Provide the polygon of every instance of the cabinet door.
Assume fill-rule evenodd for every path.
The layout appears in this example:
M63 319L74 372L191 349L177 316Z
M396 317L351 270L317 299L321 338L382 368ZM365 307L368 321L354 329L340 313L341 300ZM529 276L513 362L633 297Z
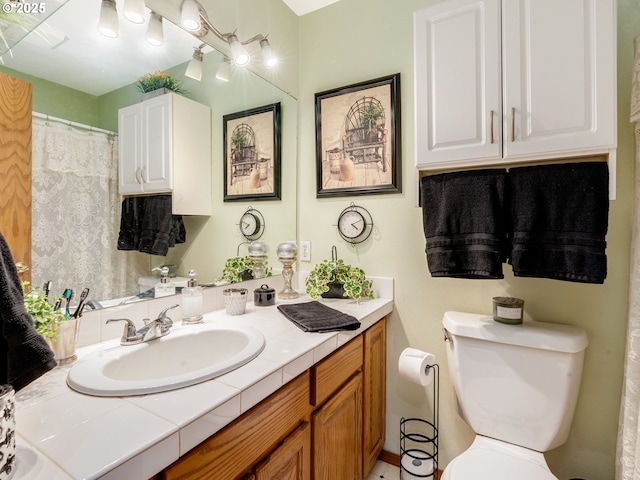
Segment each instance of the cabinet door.
M372 469L384 445L385 438L386 416L386 319L383 319L367 330L364 335L363 397L363 474L365 478Z
M310 480L311 476L310 466L311 450L310 425L306 421L302 426L286 438L282 445L264 461L255 468L255 480Z
M314 473L313 480L360 480L362 476L362 373L357 373L319 410L314 413L312 419L313 431Z
M500 28L500 0L451 0L416 12L414 16L416 90L416 157L418 165L448 164L465 159L501 159L501 127Z
M142 111L141 104L135 104L119 110L118 119L119 141L119 194L130 194L141 193L143 190L143 181L141 176L142 158Z
M507 0L503 2L504 62L504 86L505 92L504 117L505 157L528 155L566 156L566 152L613 147L616 141L615 87L615 6L612 0Z
M142 102L143 131L142 162L142 174L145 192L171 192L172 186L172 94L158 96Z

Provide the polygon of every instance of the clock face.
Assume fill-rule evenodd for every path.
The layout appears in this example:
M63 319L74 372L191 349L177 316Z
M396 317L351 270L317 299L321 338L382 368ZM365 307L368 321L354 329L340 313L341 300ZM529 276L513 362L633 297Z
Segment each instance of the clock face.
M240 228L243 235L248 238L253 236L259 231L260 227L260 221L257 216L247 211L240 219Z
M348 239L355 239L362 235L366 226L366 222L364 216L359 212L355 210L347 210L340 215L338 223L338 228L342 236Z

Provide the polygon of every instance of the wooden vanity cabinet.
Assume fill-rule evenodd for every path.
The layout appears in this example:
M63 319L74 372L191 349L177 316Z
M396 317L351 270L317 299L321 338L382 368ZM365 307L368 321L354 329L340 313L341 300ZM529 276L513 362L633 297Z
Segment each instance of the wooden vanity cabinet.
M339 480L360 480L368 475L384 445L385 433L386 319L382 319L362 334L351 340L194 449L157 476L157 480Z
M363 475L366 477L373 467L384 446L386 425L386 317L374 325L365 332L363 350L364 357L363 366Z
M169 480L234 480L243 476L251 467L262 460L309 417L309 372L307 371L293 380L219 432L215 434L181 458L161 474L160 479Z

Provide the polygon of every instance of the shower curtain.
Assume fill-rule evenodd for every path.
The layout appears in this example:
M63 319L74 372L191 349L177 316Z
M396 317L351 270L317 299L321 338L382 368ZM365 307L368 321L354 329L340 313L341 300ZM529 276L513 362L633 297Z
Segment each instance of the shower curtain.
M632 85L631 114L630 119L634 124L636 151L635 203L634 210L635 220L632 234L629 312L626 361L620 418L619 425L616 470L616 480L640 480L640 321L640 37L636 37L635 42L635 56Z
M33 162L32 181L32 285L40 287L46 281L52 281L52 294L60 295L65 288L73 288L77 298L83 288L90 287L89 299L108 299L128 296L138 293L137 278L149 272L148 256L131 252L121 252L116 249L120 220L120 201L118 193L117 159L117 141L115 135L78 128L51 120L45 120L34 117L32 139Z

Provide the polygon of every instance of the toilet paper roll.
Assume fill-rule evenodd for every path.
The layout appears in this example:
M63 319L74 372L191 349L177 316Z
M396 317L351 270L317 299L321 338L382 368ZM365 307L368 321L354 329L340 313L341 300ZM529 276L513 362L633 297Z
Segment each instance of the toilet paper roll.
M398 369L400 377L422 386L429 385L433 379L434 373L434 368L426 368L435 364L434 356L430 353L411 348L404 349L399 358Z
M401 472L401 480L407 480L420 479L424 480L424 478L433 474L433 460L419 457L424 456L424 452L419 452L423 455L413 453L410 455L406 454L401 456L401 463L402 467Z

